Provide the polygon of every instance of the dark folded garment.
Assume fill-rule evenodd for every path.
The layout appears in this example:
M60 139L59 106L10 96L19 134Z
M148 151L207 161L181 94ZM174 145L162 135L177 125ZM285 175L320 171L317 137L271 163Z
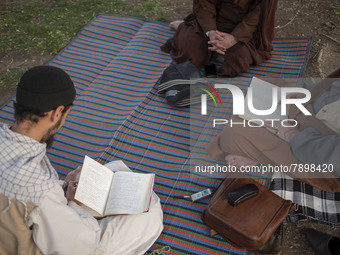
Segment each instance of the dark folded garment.
M170 105L180 107L184 107L196 103L200 103L200 95L202 94L202 90L199 87L200 81L202 81L200 72L189 60L183 63L171 65L165 69L162 76L160 80L160 84L158 88L158 93L164 93L167 101Z

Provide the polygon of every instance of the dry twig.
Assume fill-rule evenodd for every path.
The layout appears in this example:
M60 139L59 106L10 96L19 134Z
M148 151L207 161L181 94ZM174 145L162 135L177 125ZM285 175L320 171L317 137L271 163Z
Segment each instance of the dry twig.
M322 35L337 43L340 44L340 42L332 37L328 35L321 33L321 35Z
M304 6L303 4L302 7L298 10L294 16L289 22L282 26L279 25L274 28L279 29L280 29L285 27L292 23L303 8Z

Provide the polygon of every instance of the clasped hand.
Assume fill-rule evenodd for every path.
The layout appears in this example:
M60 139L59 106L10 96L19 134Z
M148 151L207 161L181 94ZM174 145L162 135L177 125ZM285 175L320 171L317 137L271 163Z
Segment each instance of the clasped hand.
M209 47L208 48L209 50L214 51L220 54L225 55L225 53L227 50L228 49L235 45L238 41L233 35L215 30L211 30L213 31L209 31L209 39L208 44L212 45Z
M74 198L77 189L78 179L79 179L78 176L79 175L82 168L80 165L79 167L72 171L66 176L65 181L67 185L66 184L66 188L65 195L68 201L73 201L79 205L81 205L81 203Z

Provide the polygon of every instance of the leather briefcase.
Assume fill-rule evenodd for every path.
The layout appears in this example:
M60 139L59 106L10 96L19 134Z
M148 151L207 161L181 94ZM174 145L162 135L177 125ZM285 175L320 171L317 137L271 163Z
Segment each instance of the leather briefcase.
M254 250L263 246L281 224L292 208L292 202L281 198L254 180L244 175L237 174L228 176L220 185L214 194L208 206L204 211L202 215L202 220L225 239L232 244L240 248L244 248Z

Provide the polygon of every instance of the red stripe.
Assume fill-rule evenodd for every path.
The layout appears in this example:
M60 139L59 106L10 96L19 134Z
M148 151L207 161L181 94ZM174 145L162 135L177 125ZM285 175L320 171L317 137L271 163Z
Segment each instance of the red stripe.
M208 84L203 84L212 90L219 100L221 105L222 105L222 102L220 97L216 90L211 86Z

